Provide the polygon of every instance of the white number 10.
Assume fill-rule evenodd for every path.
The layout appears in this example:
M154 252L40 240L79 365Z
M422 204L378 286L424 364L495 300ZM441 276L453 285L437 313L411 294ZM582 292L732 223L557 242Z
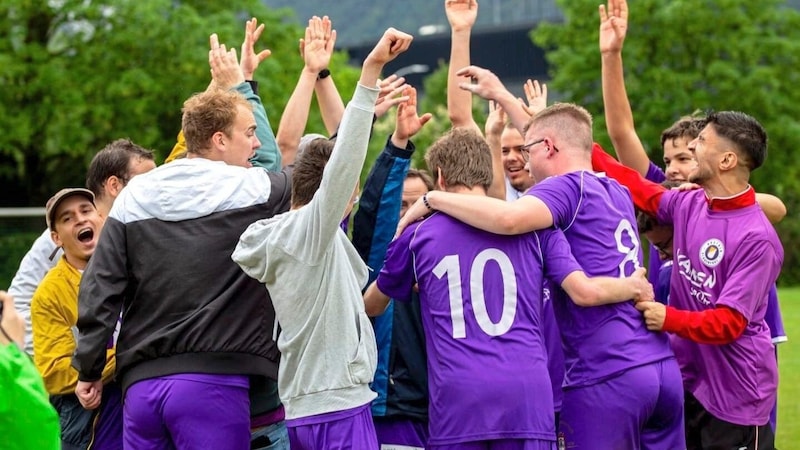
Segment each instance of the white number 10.
M491 336L499 336L505 334L512 326L516 315L517 295L517 287L514 269L510 260L504 252L498 249L491 248L481 251L472 263L470 270L469 284L473 310L477 323L484 332ZM463 307L463 297L461 281L461 269L458 255L448 255L441 260L433 270L433 274L440 279L447 274L451 318L453 327L453 338L458 339L466 338L465 321ZM499 266L503 285L503 303L502 314L498 322L493 322L488 313L485 300L483 279L486 265L489 261L493 261Z

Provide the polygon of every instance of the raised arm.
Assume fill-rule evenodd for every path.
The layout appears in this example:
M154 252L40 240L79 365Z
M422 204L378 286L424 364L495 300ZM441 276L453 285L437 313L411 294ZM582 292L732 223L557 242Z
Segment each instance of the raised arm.
M309 205L311 209L310 215L313 221L311 231L321 243L320 249L329 242L338 229L351 195L357 184L365 158L376 98L378 93L377 80L384 65L408 49L412 39L410 35L391 28L384 33L381 39L364 61L360 79L352 100L348 105L329 161L325 168L319 190Z
M328 136L335 134L343 116L345 107L342 99L336 87L332 74L326 65L318 74L314 89L318 102L321 114ZM337 32L332 27L332 23L326 15L322 20L327 40L331 42L331 56L334 49L337 36ZM301 55L304 59L304 53L303 42L301 39L300 48Z
M354 218L353 234L352 241L362 258L372 270L370 274L370 282L377 276L377 270L382 266L387 247L392 239L399 219L404 181L410 165L410 159L415 149L410 140L431 118L431 114L425 114L420 118L417 113L416 91L413 87L407 86L404 93L408 100L400 104L397 114L395 130L386 146L371 169L364 186L359 206Z
M266 49L256 53L255 45L265 28L265 24L258 25L257 19L251 18L245 24L245 36L241 48L241 54L240 69L245 80L252 90L252 95L248 95L241 84L236 89L244 95L253 106L257 126L255 133L262 145L256 151L254 157L250 159L253 166L274 172L280 171L282 167L281 155L265 109L257 91L257 83L253 77L255 72L261 63L271 55L271 51Z
M491 197L503 200L506 198L505 188L506 188L501 141L501 136L505 127L505 114L503 109L494 102L490 100L489 107L490 112L485 125L486 140L492 152L492 172L493 174L492 183L487 193Z
M331 21L314 16L309 21L305 31L305 36L300 42L301 54L304 60L304 65L296 86L282 114L277 135L277 140L282 156L284 165L291 165L295 159L298 145L306 127L312 98L320 71L328 67L335 42L335 34L331 29Z
M473 128L478 133L482 132L474 120L472 114L472 101L470 93L464 91L459 88L460 79L457 73L459 69L470 65L470 45L471 31L477 17L478 9L478 4L476 0L445 0L445 10L451 29L451 51L448 72L447 95L447 107L449 117L454 128L464 127Z
M603 5L599 6L600 21L599 42L602 65L602 86L607 130L620 162L645 176L649 168L650 160L636 132L631 108L625 88L622 55L622 49L627 30L628 8L625 0L609 0L608 9Z
M521 102L510 92L505 87L495 74L488 70L477 66L468 66L457 71L457 75L463 80L469 80L460 82L457 86L463 90L468 91L487 100L492 100L496 102L502 107L514 126L524 136L524 129L530 120L530 116Z

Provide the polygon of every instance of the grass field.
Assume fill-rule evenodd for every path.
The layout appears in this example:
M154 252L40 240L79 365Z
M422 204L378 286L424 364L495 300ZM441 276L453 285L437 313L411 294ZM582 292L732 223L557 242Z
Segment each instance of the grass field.
M800 343L800 301L800 288L781 288L779 292L779 296L784 325L789 341L778 346L780 379L779 388L777 437L776 448L783 450L800 449Z

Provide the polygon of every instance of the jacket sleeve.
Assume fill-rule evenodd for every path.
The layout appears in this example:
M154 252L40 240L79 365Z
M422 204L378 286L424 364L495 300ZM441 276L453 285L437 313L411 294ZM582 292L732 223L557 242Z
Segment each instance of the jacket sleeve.
M254 91L253 86L248 81L236 86L236 90L243 95L251 103L256 121L256 135L261 143L261 147L256 150L255 155L250 161L254 167L260 167L271 172L276 172L281 170L281 155L272 129L267 116L266 111L260 98Z
M49 260L50 255L57 250L56 246L51 237L49 230L45 230L34 242L30 249L23 258L8 290L9 294L13 296L15 307L25 322L25 352L29 354L33 352L31 309L32 297L37 287L46 274L58 261L58 257ZM59 250L55 253L59 256L63 253Z
M369 282L374 281L383 263L387 248L394 235L399 218L403 187L406 175L410 166L410 159L415 147L410 141L404 150L393 145L390 136L384 149L378 157L370 172L364 185L358 209L354 215L352 241L361 257L370 269Z
M78 331L77 346L73 360L73 366L78 372L78 380L83 381L95 381L101 379L107 362L107 345L113 333L122 308L125 294L128 287L127 258L127 243L125 225L113 217L108 217L106 221L96 248L82 276L79 292L77 325Z

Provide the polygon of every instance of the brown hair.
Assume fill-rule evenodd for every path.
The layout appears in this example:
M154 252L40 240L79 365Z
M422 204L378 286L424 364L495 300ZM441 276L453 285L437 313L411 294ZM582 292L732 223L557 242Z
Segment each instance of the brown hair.
M705 126L706 124L706 119L702 112L696 112L691 115L682 117L662 132L660 143L663 151L665 143L669 140L675 141L675 140L684 138L690 141L696 138Z
M252 111L252 107L242 94L234 91L220 90L215 89L195 94L185 101L182 110L182 128L186 144L187 152L197 154L203 154L211 148L211 139L214 134L220 131L229 135L238 113L239 105Z
M333 141L322 138L318 138L309 142L298 156L295 162L292 177L292 194L291 202L293 206L302 206L308 204L312 200L320 185L325 167L332 153L334 145Z
M406 179L412 178L416 178L421 180L429 191L434 189L435 185L433 179L433 178L429 172L423 169L418 169L410 168L407 173Z
M86 184L86 188L92 191L96 197L103 197L103 186L107 179L112 176L116 176L124 186L130 179L130 161L136 158L154 161L154 156L152 150L146 149L134 143L129 139L117 139L107 145L94 156L87 171Z
M578 105L570 103L555 103L541 111L531 118L524 130L524 134L527 134L528 130L533 127L542 128L548 128L554 130L559 140L567 142L578 148L591 152L593 143L592 134L592 116L586 109Z
M481 185L485 190L490 187L493 177L491 151L485 140L473 130L461 128L455 128L437 140L428 150L425 159L430 171L437 174L439 168L449 187L460 186L471 188Z

